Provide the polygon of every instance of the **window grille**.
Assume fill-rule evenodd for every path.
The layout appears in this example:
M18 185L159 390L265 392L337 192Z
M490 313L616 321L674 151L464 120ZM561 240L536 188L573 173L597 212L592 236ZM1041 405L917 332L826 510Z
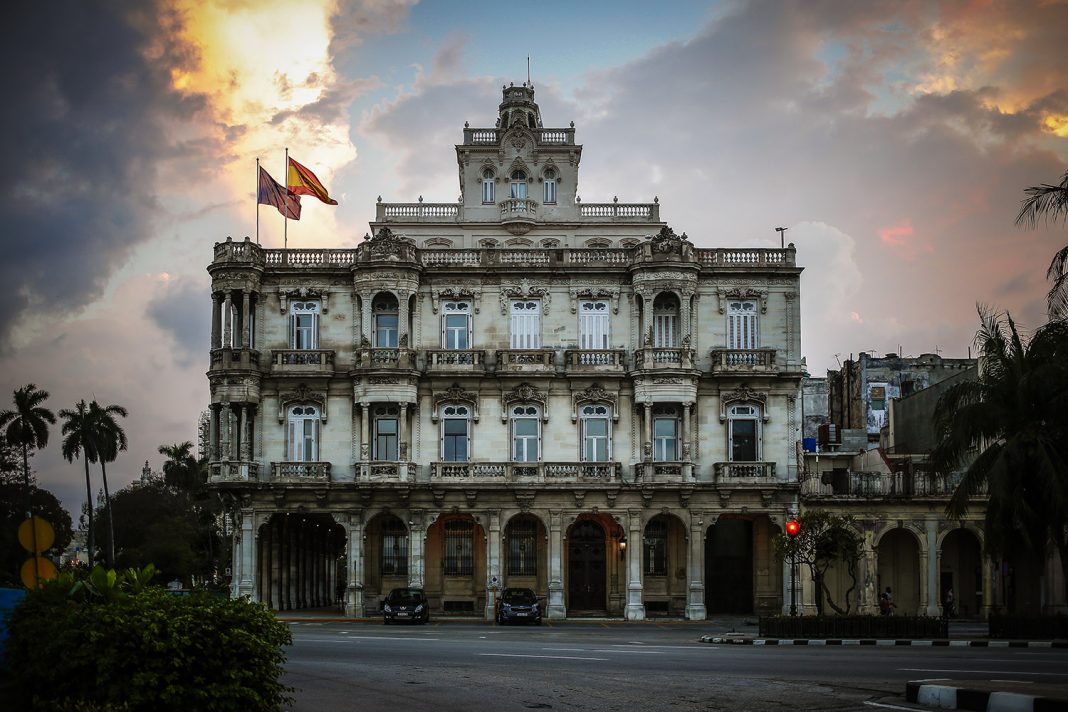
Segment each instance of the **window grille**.
M448 576L469 576L474 574L474 559L473 550L474 528L473 522L466 520L451 520L444 523L444 574Z
M511 523L509 527L509 537L508 576L535 576L537 572L537 522L527 519L519 519Z
M402 576L408 574L408 531L404 524L396 518L391 518L382 525L382 551L381 570L383 576Z
M644 543L645 550L643 558L645 574L655 576L667 576L667 529L666 522L659 518L655 518L648 523L645 530Z

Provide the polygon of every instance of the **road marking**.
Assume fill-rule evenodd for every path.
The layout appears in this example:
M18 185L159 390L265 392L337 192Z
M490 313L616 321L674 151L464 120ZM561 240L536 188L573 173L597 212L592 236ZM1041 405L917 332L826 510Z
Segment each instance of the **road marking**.
M656 655L663 655L665 652L653 650L635 650L601 649L593 649L589 652L614 653L628 653L633 654Z
M546 651L561 652L586 652L586 649L578 648L580 649L570 648L541 648Z
M899 710L913 711L917 708L911 707L905 707L883 703L881 703L870 701L865 701L864 704L868 706L886 709Z
M951 669L935 669L913 668L900 668L899 671L922 672L958 673L981 674L1004 674L1019 675L1042 676L1051 676L1068 677L1068 673L1031 672L1013 671L989 670Z
M357 636L351 635L346 637L346 639L353 640L353 639L372 640L396 640L407 641L411 640L428 641L437 641L441 639L437 638L410 637L400 636L395 637L377 636Z
M645 648L660 648L677 649L700 650L708 648L708 644L696 645L672 645L644 644L640 644ZM630 647L634 644L609 644L613 647Z
M515 654L493 653L480 653L479 656L500 657L533 658L572 660L609 661L605 658L570 656L537 655L529 654Z

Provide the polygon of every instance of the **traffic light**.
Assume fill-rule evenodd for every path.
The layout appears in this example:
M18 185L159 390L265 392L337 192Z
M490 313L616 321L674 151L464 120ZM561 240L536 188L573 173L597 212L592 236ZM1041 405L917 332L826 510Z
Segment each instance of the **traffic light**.
M788 537L792 539L799 534L801 527L800 522L796 519L791 519L786 523L785 527Z

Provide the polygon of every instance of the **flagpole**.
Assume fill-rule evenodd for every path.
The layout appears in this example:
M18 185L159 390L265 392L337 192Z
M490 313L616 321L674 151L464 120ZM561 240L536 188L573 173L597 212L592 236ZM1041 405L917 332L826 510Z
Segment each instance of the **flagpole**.
M256 242L258 246L260 244L259 233L259 183L260 161L258 156L256 159L256 193L257 197L256 204Z
M288 168L289 164L288 153L288 146L285 149L285 165L283 173L284 179L284 187L286 191L285 196L285 204L286 208L283 212L284 218L284 234L283 261L287 262L287 235L288 223L289 201L288 178Z

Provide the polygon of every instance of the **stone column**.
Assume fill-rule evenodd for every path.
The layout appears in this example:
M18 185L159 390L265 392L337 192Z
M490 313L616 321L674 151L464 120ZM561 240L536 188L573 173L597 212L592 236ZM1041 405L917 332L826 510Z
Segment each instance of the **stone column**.
M225 402L220 405L220 426L221 430L220 447L222 454L222 459L228 461L232 459L231 447L230 426L231 411L229 402Z
M486 595L485 620L494 620L496 599L502 587L501 546L500 510L493 510L488 513L487 529L486 564Z
M926 603L925 615L932 617L942 615L938 593L938 580L940 553L938 549L938 540L937 521L930 519L925 522L927 546L926 559L926 597L921 590L921 606Z
M362 410L361 433L361 460L365 461L369 461L372 456L370 445L370 425L370 403L365 401L361 403Z
M249 461L249 445L247 435L249 430L247 416L248 404L240 404L238 407L238 420L239 418L238 436L239 458L242 461Z
M994 596L994 562L988 557L981 556L982 598L980 605L981 614L984 619L988 619L992 611L995 599Z
M399 415L398 458L401 462L408 462L410 449L409 440L409 428L408 419L409 403L405 402L399 404Z
M211 295L212 301L211 336L211 349L221 348L221 311L222 297L221 293L216 292Z
M422 521L414 521L409 523L409 587L423 588L425 578L424 574L425 560L426 532Z
M242 289L240 293L241 313L241 347L246 350L250 345L249 325L250 325L249 313L250 309L250 295L246 290Z
M219 407L214 404L209 407L209 432L208 453L209 461L214 461L218 459L219 447L218 449L219 426Z
M682 437L681 458L685 463L682 468L684 480L693 480L693 454L691 420L691 411L693 404L688 401L682 404Z
M647 462L653 460L653 433L652 406L651 402L646 402L643 406L642 460Z
M692 512L689 535L689 558L687 568L689 582L688 587L688 601L686 611L686 617L690 620L703 620L707 617L707 613L704 599L705 590L704 581L704 523L701 515Z
M627 602L625 610L625 619L630 620L645 620L645 612L643 597L642 568L642 532L640 510L628 510L628 523L630 544L627 548L628 578L627 593Z
M362 579L363 567L363 527L360 513L350 514L347 532L347 567L348 577L345 594L345 616L351 618L363 615L364 600Z
M250 510L242 510L241 515L240 576L238 587L238 596L248 596L255 600L256 596L255 586L256 572L254 552L256 541L254 526L254 513Z
M396 296L398 303L398 347L405 348L410 345L409 322L409 292L398 292Z
M550 619L566 619L566 610L562 569L563 531L560 511L549 512L549 568L548 599L546 609L546 617Z
M783 596L782 615L790 615L791 611L791 590L796 584L791 575L792 562L790 557L784 557L783 564L783 577L782 575L783 584L782 588L783 592ZM802 613L800 596L796 593L797 598L796 601L798 605L798 614Z
M232 347L233 343L232 338L232 318L233 314L231 293L228 291L224 293L223 310L224 324L222 346L227 348Z

